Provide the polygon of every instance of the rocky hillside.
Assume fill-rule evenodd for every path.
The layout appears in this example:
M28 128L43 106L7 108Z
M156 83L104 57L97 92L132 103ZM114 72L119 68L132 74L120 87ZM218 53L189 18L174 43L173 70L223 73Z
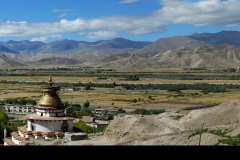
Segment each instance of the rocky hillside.
M158 52L177 49L181 47L185 47L193 49L203 46L208 46L224 44L224 43L235 46L240 48L240 32L238 31L220 31L222 32L214 33L203 33L197 34L197 33L187 36L176 36L165 38L161 38L154 42L140 49L134 51L133 53L140 53L140 54L152 52Z
M142 68L146 67L159 68L193 68L216 67L239 67L240 63L240 48L227 44L222 44L218 45L208 46L203 46L193 49L186 47L181 47L177 49L163 51L161 52L152 52L141 54L128 53L128 52L120 54L106 56L102 55L82 54L75 55L75 54L64 55L46 54L42 54L34 55L36 54L27 55L23 53L16 55L10 55L9 53L7 57L5 54L5 59L11 59L11 62L7 65L11 66L24 65L66 65L89 66L113 67L113 68L117 67L124 68L122 67L135 68ZM10 61L5 61L5 67Z
M105 131L103 135L99 136L90 136L88 140L74 141L62 144L63 145L200 145L223 145L229 145L228 142L233 141L236 136L240 134L240 100L231 100L233 101L226 102L210 108L206 108L193 110L187 114L183 114L172 112L165 112L158 115L145 116L133 115L126 115L123 117L119 117L111 121L108 127ZM200 131L202 131L201 138L200 137Z
M222 31L217 33L209 33L193 34L189 36L175 36L167 38L159 38L156 42L134 41L121 38L117 38L109 40L104 40L93 42L89 42L69 40L61 40L48 43L23 41L16 41L0 42L0 51L6 56L19 63L31 65L67 65L113 67L121 67L136 68L151 67L155 68L159 67L164 68L183 68L187 67L191 68L206 67L239 67L240 59L239 60L240 54L240 32L236 31Z
M22 53L14 57L17 62L16 58L25 59L25 61L21 60L21 63L37 65L71 65L90 66L113 67L120 67L137 68L150 67L157 68L155 67L168 68L188 68L211 67L239 67L240 63L240 48L236 47L232 45L224 44L220 44L222 45L204 46L198 47L194 49L186 47L181 47L177 49L163 51L161 52L152 52L141 54L128 53L128 52L120 54L105 56L101 55L83 54L74 55L76 54L62 55L46 54L42 54L27 56L26 54Z
M170 67L177 68L182 68L187 67L191 68L206 67L238 67L240 64L240 48L231 45L225 44L209 46L203 46L193 49L186 47L181 47L177 49L172 50L168 50L160 52L155 52L140 54L132 54L126 57L118 58L118 59L105 64L104 66L111 67L136 67L134 68L143 67L151 67L172 68Z
M0 64L1 68L5 68L14 67L26 66L26 65L16 61L12 59L12 58L5 55L1 53L0 54Z

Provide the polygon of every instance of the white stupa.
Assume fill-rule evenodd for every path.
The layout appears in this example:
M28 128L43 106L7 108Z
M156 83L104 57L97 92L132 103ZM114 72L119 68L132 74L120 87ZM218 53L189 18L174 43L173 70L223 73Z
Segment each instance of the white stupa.
M18 128L18 133L16 132L12 132L11 135L13 137L9 138L6 137L2 140L4 140L4 145L20 145L22 141L30 141L34 139L38 139L41 138L46 139L55 137L56 138L63 138L65 133L66 134L73 132L73 120L76 118L70 117L65 117L64 110L65 109L62 102L57 93L60 89L60 87L58 86L54 86L52 81L52 77L50 76L49 75L48 85L40 87L43 88L42 92L42 96L36 106L34 106L35 113L33 114L27 115L23 117L27 119L27 124L26 126L22 126Z

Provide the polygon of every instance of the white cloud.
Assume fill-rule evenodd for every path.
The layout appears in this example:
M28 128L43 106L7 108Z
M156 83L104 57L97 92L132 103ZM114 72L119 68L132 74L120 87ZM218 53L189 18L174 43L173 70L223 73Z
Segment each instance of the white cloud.
M238 0L230 0L226 1L216 0L202 0L195 3L191 3L184 1L186 0L180 0L185 3L182 5L178 3L176 3L176 0L170 0L168 3L166 0L162 0L163 4L165 4L162 9L156 12L155 16L162 16L166 18L166 20L167 20L174 23L191 24L198 26L207 25L227 25L238 24L240 23L240 19L238 18L239 12L240 1Z
M14 21L10 22L10 21L5 22L8 23L13 23L22 24L26 24L28 22L24 21L16 22Z
M57 39L61 38L63 37L59 34L53 34L49 36L49 37Z
M118 34L116 32L112 31L107 31L104 30L96 32L91 32L87 34L86 35L87 38L98 39L98 38L102 39L109 38L113 38L118 37ZM84 35L82 33L79 34Z
M63 37L59 34L53 34L48 36L36 37L31 39L31 42L38 41L44 42L48 40L49 38L58 39Z
M13 21L13 22L8 21L5 23L0 23L0 36L2 37L6 36L39 37L45 37L52 34L71 33L84 33L82 35L94 38L94 37L107 35L114 36L119 31L129 33L134 35L138 35L152 33L160 33L166 31L168 26L172 23L191 24L198 26L207 25L225 25L227 26L240 24L239 12L240 0L230 0L226 1L214 0L201 0L193 3L186 0L161 0L162 8L155 12L142 16L108 16L91 19L84 19L80 18L73 20L62 19L58 22L52 23L28 23L24 21L17 22ZM84 34L87 32L92 32L94 33L88 34ZM100 30L98 33L93 31Z
M140 0L123 0L118 3L131 3L139 1Z
M33 38L32 37L31 42L38 41L44 42L45 41L49 38L45 37L40 37L38 38Z
M70 9L61 9L63 10L58 9L54 9L54 10L51 11L54 12L68 12L72 10Z
M63 14L58 15L58 18L62 18L66 16L68 14L64 13L61 13Z
M158 0L160 1L162 5L166 7L167 5L169 7L174 6L187 4L187 0Z

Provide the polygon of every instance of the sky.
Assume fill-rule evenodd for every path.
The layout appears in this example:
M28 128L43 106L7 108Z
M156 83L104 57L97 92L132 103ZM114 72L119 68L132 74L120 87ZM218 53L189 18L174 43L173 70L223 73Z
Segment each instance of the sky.
M106 40L116 38L123 38L134 41L147 41L154 42L161 38L167 38L173 36L184 36L196 33L216 33L223 30L232 31L240 31L240 0L1 0L0 9L0 41L5 42L10 40L19 41L23 40L36 41L41 41L47 43L58 40L66 39L71 40L93 42L100 40Z

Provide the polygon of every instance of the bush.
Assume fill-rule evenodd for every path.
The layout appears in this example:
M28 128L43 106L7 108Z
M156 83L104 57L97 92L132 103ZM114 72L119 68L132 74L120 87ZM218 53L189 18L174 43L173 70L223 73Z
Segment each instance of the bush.
M158 114L165 112L165 109L152 109L148 110L144 109L136 109L133 111L129 113L134 114L148 115L155 114L155 115Z
M90 102L88 100L83 104L83 108L88 108L90 106Z
M81 130L85 133L87 133L87 134L100 132L100 128L99 130L98 128L89 126L86 124L81 120L79 120L79 122L74 124L74 128L75 126L76 128Z

